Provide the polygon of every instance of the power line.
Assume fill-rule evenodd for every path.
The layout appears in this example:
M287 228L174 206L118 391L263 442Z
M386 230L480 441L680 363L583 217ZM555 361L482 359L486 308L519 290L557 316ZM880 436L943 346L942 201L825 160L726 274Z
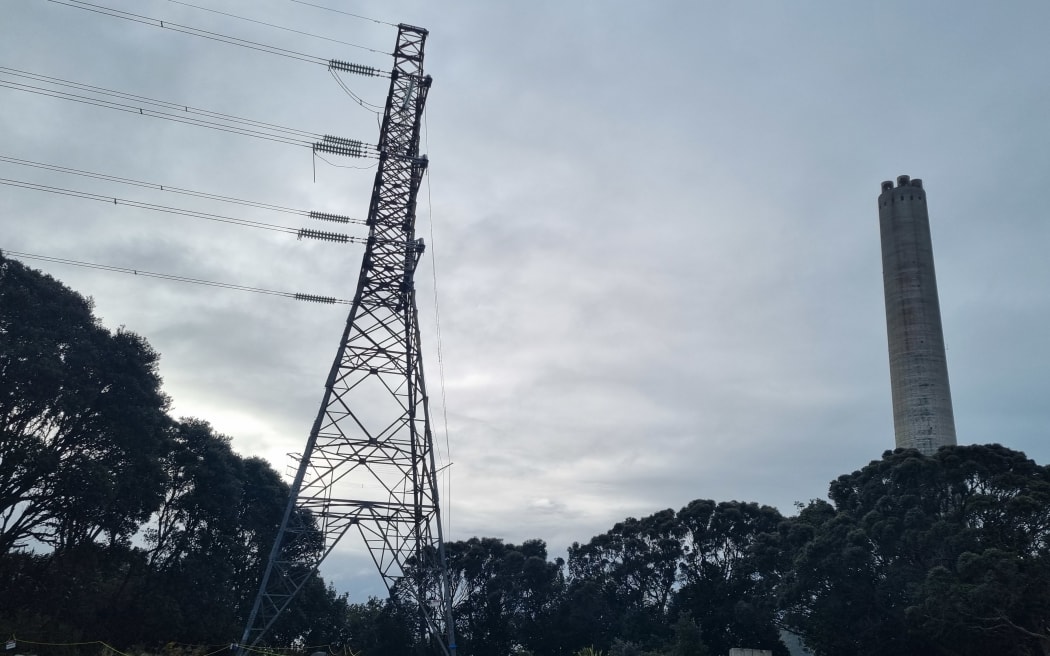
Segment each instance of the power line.
M299 239L306 238L343 243L367 243L367 239L336 233L303 228L299 229L256 221L180 208L166 206L52 186L4 178L0 178L0 185L22 188L90 200L127 206L176 215L283 233L296 235Z
M378 165L378 161L374 162L371 164L363 166L343 165L333 163L319 154L315 153L314 156L330 166L338 168L342 168L362 170L374 168Z
M64 87L99 95L135 101L161 108L177 111L181 114L191 114L247 126L253 129L268 130L274 132L273 136L283 138L313 140L324 136L318 133L213 111L191 106L187 104L156 99L112 89L6 67L0 65L0 74L27 79L57 87ZM50 91L57 94L66 94L67 92L48 89L11 81L6 84L26 87L28 91L34 89ZM120 103L112 103L122 107L141 108ZM76 98L90 98L74 94L67 94ZM100 102L113 102L99 99L91 99ZM164 112L165 117L171 115Z
M329 72L344 92L363 108L377 115L383 111L384 107L366 101L355 93L349 88L335 69L329 67Z
M398 27L398 25L393 23L372 18L361 15L348 12L300 0L291 0L292 2L313 7L331 12L337 13L380 24L394 27Z
M365 46L290 28L217 10L199 6L178 0L169 0L169 2L221 15L286 31L314 38L349 46L378 54L390 56L392 54Z
M242 226L293 234L297 233L296 229L289 227L193 211L141 202L137 201L58 187L4 178L0 178L0 185L9 186L102 202L115 205L122 205L202 219Z
M366 225L366 221L345 216L328 214L323 217L315 216L322 213L285 207L277 205L177 187L106 174L16 158L0 154L0 162L2 162L67 174L97 179L166 192L278 212L344 223Z
M258 138L285 144L311 148L311 143L306 141L296 140L278 135L270 135L254 130L188 117L183 117L165 112L99 99L12 82L0 80L0 87L86 104L108 109L157 118L213 129L225 132Z
M449 468L452 464L452 460L449 436L445 373L444 364L437 277L433 211L433 206L431 188L431 169L429 165L426 172L427 180L427 196L431 254L430 258L433 287L435 315L436 346L439 375L439 383L442 405L443 429ZM451 476L447 475L445 479L446 485L446 528L451 534ZM428 153L430 152L429 145L429 131L425 107L423 117L425 146Z
M0 250L0 255L9 255L18 258L31 259L140 276L195 284L247 292L278 296L304 301L315 302L326 304L351 304L349 300L311 294L287 292L194 278L170 274L159 273L130 268L86 262L64 258L6 250Z
M64 86L99 94L134 100L170 109L182 110L179 114L149 109L143 107L16 82L0 78L0 87L136 114L149 116L188 124L312 149L352 157L377 157L377 148L359 141L308 132L212 111L144 97L117 91L26 72L0 67L0 73L34 80L57 86ZM229 123L195 118L183 114L197 114ZM321 139L312 142L296 135Z
M120 98L126 100L133 100L160 107L229 121L231 122L272 129L276 132L284 132L313 139L322 136L318 133L256 120L190 106L184 103L178 103L171 101L160 100L126 92L45 75L8 67L0 66L0 73L16 77L27 78L35 81L60 87L67 87L100 95Z
M104 15L162 28L242 47L299 60L309 63L327 65L328 61L323 58L308 54L222 34L136 14L78 0L46 0L53 3Z

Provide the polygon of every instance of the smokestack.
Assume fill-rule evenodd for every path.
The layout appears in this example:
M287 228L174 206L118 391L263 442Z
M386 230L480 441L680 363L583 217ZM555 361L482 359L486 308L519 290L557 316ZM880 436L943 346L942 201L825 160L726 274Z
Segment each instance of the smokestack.
M883 182L878 200L889 356L896 447L915 448L927 455L935 453L939 447L957 444L939 305L926 196L921 180L898 176L896 188L891 180Z

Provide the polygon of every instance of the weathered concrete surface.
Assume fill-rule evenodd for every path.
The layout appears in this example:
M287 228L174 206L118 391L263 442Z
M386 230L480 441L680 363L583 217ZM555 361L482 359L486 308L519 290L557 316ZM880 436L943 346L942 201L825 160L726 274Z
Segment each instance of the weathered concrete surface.
M882 192L878 198L882 250L883 272L896 447L915 448L930 455L942 446L957 444L939 305L926 196L921 180L900 176L895 187L891 181L882 182Z

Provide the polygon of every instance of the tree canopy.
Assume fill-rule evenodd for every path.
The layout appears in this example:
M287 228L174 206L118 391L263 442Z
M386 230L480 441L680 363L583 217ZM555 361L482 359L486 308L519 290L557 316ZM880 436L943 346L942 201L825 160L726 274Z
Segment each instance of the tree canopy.
M103 535L112 542L127 540L149 516L159 502L164 478L159 462L167 446L169 421L165 413L168 401L161 391L157 353L138 335L122 329L110 333L93 315L91 302L51 278L14 261L0 258L0 553L35 540L60 549L91 542Z
M166 414L170 403L161 390L158 355L145 339L123 328L110 332L94 314L92 302L52 278L0 255L0 631L22 635L39 633L65 643L98 636L120 645L162 642L228 643L239 636L288 498L288 487L266 461L238 456L230 447L230 438L216 433L207 422L191 418L176 420ZM318 579L307 588L297 609L276 628L284 640L303 639L341 624L348 603Z
M795 546L794 562L781 587L785 623L799 633L817 653L894 654L986 654L990 653L1049 654L1050 581L1050 472L1019 453L998 445L945 447L932 456L901 450L887 453L883 458L830 484L831 505L814 501L784 533L785 540Z

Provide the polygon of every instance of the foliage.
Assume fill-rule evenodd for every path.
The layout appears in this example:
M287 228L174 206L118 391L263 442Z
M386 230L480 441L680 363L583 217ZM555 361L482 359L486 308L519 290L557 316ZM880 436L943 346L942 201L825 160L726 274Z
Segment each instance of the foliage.
M731 648L743 646L773 650L776 654L785 653L775 623L776 610L774 589L780 578L782 567L779 546L771 544L770 539L784 519L777 509L753 503L698 500L690 503L677 514L683 529L683 561L680 567L681 586L675 598L674 611L697 619L702 629L704 642L716 654L728 653Z
M533 539L516 546L494 538L472 538L468 540L446 544L446 555L454 601L457 641L465 653L510 653L517 648L544 654L550 646L549 622L560 601L564 583L561 573L562 562L548 562L545 542Z
M797 522L810 537L798 547L793 568L781 589L786 624L820 654L926 654L942 648L956 654L1043 653L1050 616L1050 552L1050 472L1015 451L993 445L948 447L927 458L914 451L887 452L881 460L831 483L832 508L819 502L804 510ZM784 537L800 542L787 530Z
M366 603L348 605L343 626L343 644L354 654L361 656L413 656L416 650L415 637L412 620L413 614L393 598L382 601L371 597Z
M123 329L111 334L93 315L91 303L50 277L0 256L0 554L36 540L58 549L71 549L105 536L111 543L128 539L157 505L163 480L158 458L167 447L167 400L161 392L157 366L159 357L143 338Z
M706 656L710 653L703 641L700 628L687 613L682 613L673 627L674 635L674 640L668 656Z
M593 538L586 544L574 543L569 550L568 568L574 597L585 607L597 608L593 618L580 626L581 634L578 638L608 648L615 636L645 645L651 645L663 642L667 627L667 613L678 578L679 565L682 561L684 529L673 510L667 509L641 519L629 518L617 524L609 531Z
M160 391L159 356L144 339L124 329L108 332L94 315L91 302L50 277L0 255L0 630L60 642L92 641L102 637L115 646L152 645L165 640L202 644L228 643L239 636L288 499L288 487L264 460L240 457L230 449L230 438L216 434L206 422L193 419L174 421L166 415L168 400ZM315 578L277 629L284 638L325 641L342 635L348 603ZM307 530L293 549L313 549L316 532ZM305 515L296 519L309 529L313 520Z
M586 640L611 650L614 639L647 650L659 649L675 640L672 629L681 616L698 618L703 641L719 654L743 643L782 652L775 624L775 588L779 575L779 546L770 546L770 538L784 518L773 508L752 503L695 500L677 512L668 509L640 519L629 518L583 545L576 543L569 549L570 594L574 597L572 605L593 609L589 616L580 618L576 640Z

